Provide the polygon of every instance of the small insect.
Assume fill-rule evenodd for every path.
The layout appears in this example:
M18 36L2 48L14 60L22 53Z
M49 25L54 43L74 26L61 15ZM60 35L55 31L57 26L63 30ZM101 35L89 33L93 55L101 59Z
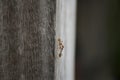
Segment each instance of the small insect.
M63 56L62 55L62 52L64 48L63 42L59 37L58 39L58 43L59 53L59 57Z

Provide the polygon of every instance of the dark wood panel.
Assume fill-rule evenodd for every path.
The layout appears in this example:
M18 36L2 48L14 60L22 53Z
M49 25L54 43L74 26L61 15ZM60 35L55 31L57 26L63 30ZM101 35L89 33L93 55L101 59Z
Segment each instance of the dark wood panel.
M54 26L55 18L55 8L56 0L0 0L0 80L54 80L54 52L55 38L54 40L55 34Z

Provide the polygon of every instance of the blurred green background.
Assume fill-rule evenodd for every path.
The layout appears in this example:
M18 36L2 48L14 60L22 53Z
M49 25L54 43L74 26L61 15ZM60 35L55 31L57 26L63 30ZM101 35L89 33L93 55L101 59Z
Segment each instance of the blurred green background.
M109 39L109 48L111 56L112 58L113 56L113 62L112 66L113 64L114 74L119 77L120 77L120 0L111 0L107 1L109 2L109 10L107 18L108 18L108 25Z

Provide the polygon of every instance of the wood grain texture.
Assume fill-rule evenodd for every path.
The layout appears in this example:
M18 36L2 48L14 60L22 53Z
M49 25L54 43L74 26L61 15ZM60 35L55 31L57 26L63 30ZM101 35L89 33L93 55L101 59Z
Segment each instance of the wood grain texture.
M54 52L55 38L54 40L55 34L54 26L55 20L55 8L56 0L0 0L0 80L54 80Z
M77 24L75 24L76 20L75 22L76 18L75 20L76 14L76 0L57 0L56 5L56 29L55 27L56 33L56 47L55 52L56 50L55 55L56 56L55 63L55 80L74 80L74 66L75 50L75 27L76 29L75 25Z

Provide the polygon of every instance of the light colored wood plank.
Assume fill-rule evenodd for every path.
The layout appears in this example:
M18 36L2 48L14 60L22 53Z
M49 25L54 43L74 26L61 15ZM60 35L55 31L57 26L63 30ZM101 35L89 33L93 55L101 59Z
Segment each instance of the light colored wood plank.
M74 52L75 44L75 22L76 6L76 0L57 0L56 18L56 50L55 54L56 58L55 63L55 80L74 80L74 56L75 54L74 55L75 50Z

